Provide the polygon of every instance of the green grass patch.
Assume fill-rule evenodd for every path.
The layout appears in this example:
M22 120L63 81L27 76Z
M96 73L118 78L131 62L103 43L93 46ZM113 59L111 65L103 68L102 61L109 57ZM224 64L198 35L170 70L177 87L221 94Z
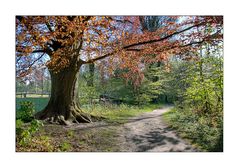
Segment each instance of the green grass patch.
M113 122L122 123L127 122L127 120L128 118L136 116L146 112L151 112L152 110L161 108L163 106L160 104L152 104L141 106L135 106L123 104L119 105L114 105L110 104L112 105L102 105L86 106L82 108L82 110L93 115L106 118L109 122Z
M20 106L20 102L28 101L32 102L35 108L35 112L42 110L47 104L49 100L49 98L43 97L39 97L37 98L16 98L16 109L19 110Z
M164 114L163 113L163 118L172 128L176 129L179 134L184 138L188 139L196 146L203 151L222 152L223 150L223 131L222 116L217 118L216 119L209 115L199 115L188 109L183 111L178 109L172 109L172 110Z
M158 109L162 107L162 104L150 104L142 106L138 106L122 104L120 105L111 104L105 105L100 104L97 104L93 105L86 105L82 107L82 110L87 113L97 116L106 118L108 121L122 123L127 122L127 119L141 114L145 112L150 112L155 109ZM29 101L33 103L35 112L42 110L47 104L50 98L42 97L35 98L31 97L33 98L16 98L16 106L17 112L20 108L20 102Z

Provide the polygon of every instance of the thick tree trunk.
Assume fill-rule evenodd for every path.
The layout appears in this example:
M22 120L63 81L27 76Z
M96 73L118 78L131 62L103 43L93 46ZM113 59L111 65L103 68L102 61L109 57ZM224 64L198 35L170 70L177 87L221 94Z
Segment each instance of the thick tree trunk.
M72 123L87 122L91 122L91 118L90 115L88 115L82 112L79 107L78 94L77 80L79 76L79 69L75 69L70 66L70 67L64 69L57 73L51 72L50 70L51 80L51 96L47 106L46 105L45 109L37 113L35 116L37 119L46 120L53 122L55 122L61 124L68 125Z

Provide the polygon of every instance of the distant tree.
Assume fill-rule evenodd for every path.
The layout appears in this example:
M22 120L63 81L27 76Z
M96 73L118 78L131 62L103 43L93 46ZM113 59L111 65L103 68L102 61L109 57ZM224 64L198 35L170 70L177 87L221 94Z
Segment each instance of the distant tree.
M146 69L144 72L145 79L141 86L139 86L138 90L136 95L138 96L141 103L146 103L151 101L153 102L157 102L162 101L162 94L165 102L168 103L168 96L165 91L167 90L162 88L163 87L168 87L165 85L163 86L163 78L160 77L167 74L163 73L165 74L158 72L160 71L164 72L164 68L159 68L164 64L166 64L167 58L163 59L165 60L158 60L158 62L152 62L151 64L147 65ZM161 28L162 28L167 25L168 21L174 24L177 22L177 18L175 18L167 16L140 16L140 21L143 33L144 32L154 32ZM159 35L163 38L166 34L165 32L161 32ZM156 57L157 55L155 54L151 54L151 57Z

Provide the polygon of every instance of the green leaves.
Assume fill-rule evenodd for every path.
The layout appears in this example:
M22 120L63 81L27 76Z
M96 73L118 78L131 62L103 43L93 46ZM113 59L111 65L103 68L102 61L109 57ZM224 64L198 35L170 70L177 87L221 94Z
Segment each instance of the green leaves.
M17 141L21 146L25 146L32 141L33 135L35 133L43 126L43 123L41 121L37 120L32 120L30 124L31 125L28 125L24 124L21 120L17 120L16 123L16 127Z
M25 102L20 102L20 108L17 112L16 115L16 119L18 120L22 120L24 122L29 122L33 120L33 113L35 112L34 108L34 104L30 101L23 101Z
M177 130L177 131L181 136L190 140L194 144L199 147L203 151L212 151L214 152L223 150L223 129L222 131L223 125L221 121L221 117L216 119L215 121L214 121L210 115L208 115L200 116L191 109L187 107L184 107L184 109L174 109L171 111L163 115L164 118L168 123L172 127ZM213 125L213 122L216 122L219 125Z

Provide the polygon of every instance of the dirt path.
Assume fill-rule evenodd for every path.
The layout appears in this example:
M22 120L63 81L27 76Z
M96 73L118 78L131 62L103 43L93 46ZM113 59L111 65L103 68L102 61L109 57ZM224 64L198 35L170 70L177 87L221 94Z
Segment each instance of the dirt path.
M197 151L190 144L178 137L176 133L172 130L163 122L162 118L162 114L168 111L171 107L164 106L164 108L152 111L153 112L145 113L136 117L130 118L128 122L124 124L108 123L103 121L84 124L79 124L71 126L63 127L59 125L47 124L44 127L44 128L40 134L45 136L50 137L52 145L57 149L65 143L69 143L71 147L66 151L79 152L177 152L181 151L184 152L188 152ZM46 148L45 151L49 151Z
M120 151L135 152L193 152L198 150L193 148L190 144L178 137L176 133L172 130L163 122L162 118L162 114L168 111L172 107L163 107L165 108L155 110L152 112L141 115L133 118L127 123L122 126L121 131L122 135L121 136L122 142Z

